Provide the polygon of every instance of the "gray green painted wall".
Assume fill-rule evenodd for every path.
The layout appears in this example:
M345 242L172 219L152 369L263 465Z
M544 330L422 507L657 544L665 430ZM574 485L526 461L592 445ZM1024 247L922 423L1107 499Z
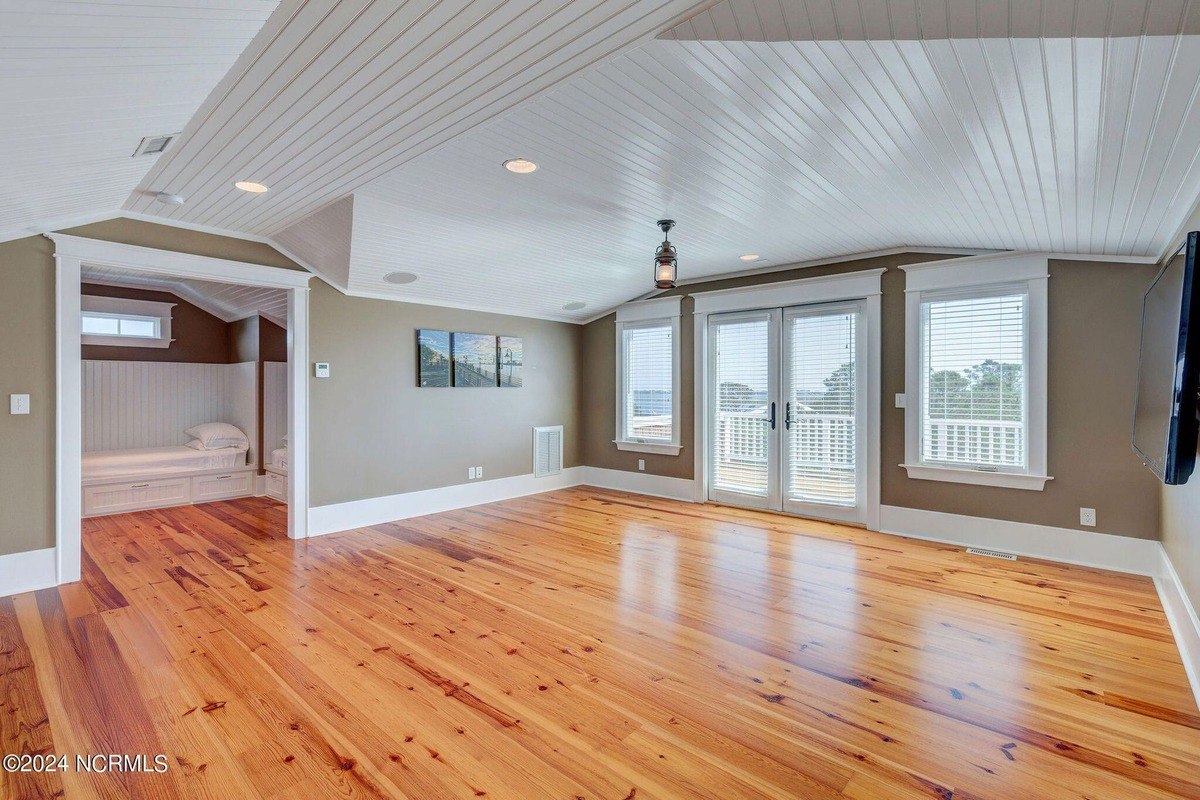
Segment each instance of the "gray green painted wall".
M1055 477L1042 492L913 480L898 466L904 459L904 411L894 407L894 394L904 391L904 274L899 265L943 257L908 254L689 285L674 291L679 294L762 284L887 266L882 279L882 339L881 498L883 504L1154 539L1158 537L1159 506L1157 482L1132 453L1128 441L1136 377L1141 295L1157 269L1153 266L1069 261L1050 261L1049 352L1049 473ZM638 459L645 458L648 473L689 479L693 477L693 347L692 300L684 297L682 327L682 453L677 457L619 451L612 443L615 432L615 318L612 314L585 326L583 395L590 399L582 446L584 464L635 472ZM1098 527L1080 528L1077 515L1080 506L1097 508Z
M315 506L466 483L468 466L484 466L484 480L532 473L532 427L564 424L564 465L580 464L577 442L580 417L579 372L582 328L571 324L392 301L349 297L314 279L310 299L310 358L331 364L331 378L310 380L310 502ZM524 386L520 388L418 388L416 381L416 332L419 327L518 336L524 339Z

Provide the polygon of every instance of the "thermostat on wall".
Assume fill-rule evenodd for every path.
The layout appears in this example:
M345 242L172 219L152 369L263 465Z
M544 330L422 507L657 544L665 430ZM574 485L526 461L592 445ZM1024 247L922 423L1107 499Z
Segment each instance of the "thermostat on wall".
M314 365L314 376L317 378L328 378L330 375L330 366L328 362L316 362Z

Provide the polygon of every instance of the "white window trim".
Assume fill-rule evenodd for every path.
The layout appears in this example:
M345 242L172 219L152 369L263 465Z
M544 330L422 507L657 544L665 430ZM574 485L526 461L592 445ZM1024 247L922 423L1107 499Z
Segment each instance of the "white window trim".
M173 341L172 334L172 319L174 303L88 295L82 295L80 299L81 303L81 315L86 312L116 316L152 317L159 319L159 335L155 337L140 337L81 334L81 344L88 345L147 348L168 348Z
M906 320L905 463L901 464L909 478L1040 491L1051 478L1047 473L1048 260L1046 256L1026 254L996 254L901 266L906 273ZM1021 472L984 470L922 463L920 456L921 374L921 303L924 295L977 289L983 291L1005 286L1018 287L1027 294L1026 407L1027 469Z
M617 309L615 330L616 402L616 428L614 442L618 450L675 456L681 452L681 350L680 333L681 297L673 296L627 303ZM647 327L656 324L669 323L672 331L672 439L670 443L631 440L624 438L623 422L625 417L625 372L623 342L623 333L628 328Z

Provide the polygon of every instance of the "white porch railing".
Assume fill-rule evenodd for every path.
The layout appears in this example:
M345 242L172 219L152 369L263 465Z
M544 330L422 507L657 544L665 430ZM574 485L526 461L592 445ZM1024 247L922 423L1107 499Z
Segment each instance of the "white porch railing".
M924 421L924 434L922 438L922 456L924 461L964 463L991 466L1019 466L1025 464L1024 424L1019 422L982 421L958 419L934 419Z
M1007 422L950 419L926 421L923 442L924 460L968 463L984 465L1011 466L1024 464L1024 425L1019 422ZM788 435L793 466L826 467L832 469L853 468L855 455L855 418L851 415L801 413L793 416ZM763 464L767 461L767 420L761 411L749 412L717 413L715 457L722 463Z

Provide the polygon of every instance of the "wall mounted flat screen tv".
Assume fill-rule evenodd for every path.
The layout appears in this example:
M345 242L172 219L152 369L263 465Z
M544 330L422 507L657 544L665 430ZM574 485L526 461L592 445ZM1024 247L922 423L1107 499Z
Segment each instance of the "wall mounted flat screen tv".
M1196 265L1200 233L1192 232L1178 252L1168 259L1146 292L1143 303L1139 368L1132 440L1133 449L1166 485L1184 484L1193 471L1197 455L1198 397L1200 390L1200 287Z

